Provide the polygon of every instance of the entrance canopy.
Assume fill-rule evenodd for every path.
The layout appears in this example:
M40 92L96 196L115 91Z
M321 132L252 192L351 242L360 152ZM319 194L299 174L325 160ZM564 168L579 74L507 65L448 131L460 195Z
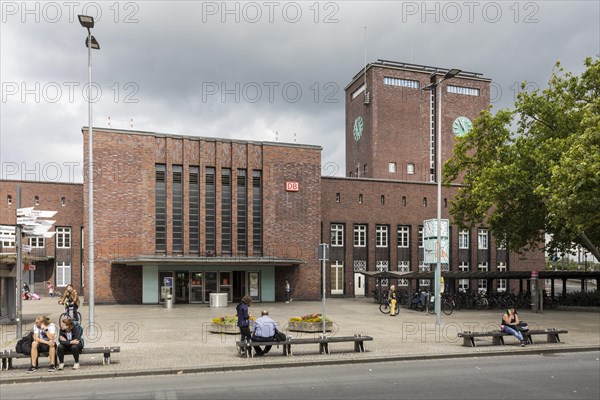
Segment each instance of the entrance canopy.
M194 265L227 266L234 266L238 265L243 266L263 266L267 265L274 266L291 267L306 264L306 260L289 258L267 257L194 257L183 256L179 257L153 256L140 256L138 257L112 259L112 264L131 265L156 265L156 264L172 266L196 264Z

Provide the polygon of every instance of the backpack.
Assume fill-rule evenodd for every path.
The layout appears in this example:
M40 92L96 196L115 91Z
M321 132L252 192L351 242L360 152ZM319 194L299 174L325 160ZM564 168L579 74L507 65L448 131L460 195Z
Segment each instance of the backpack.
M16 345L16 349L15 349L17 353L21 353L27 355L31 354L31 350L33 339L33 332L30 332L18 341Z

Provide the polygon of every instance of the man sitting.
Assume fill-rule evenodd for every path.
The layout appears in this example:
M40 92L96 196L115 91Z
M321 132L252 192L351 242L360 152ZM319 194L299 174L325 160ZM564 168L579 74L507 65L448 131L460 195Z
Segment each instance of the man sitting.
M269 316L268 310L264 309L261 312L261 317L255 320L254 325L254 332L251 341L270 342L275 341L275 334L278 327L278 324L271 318ZM266 345L263 351L259 346L255 346L255 356L262 356L270 351L272 345Z

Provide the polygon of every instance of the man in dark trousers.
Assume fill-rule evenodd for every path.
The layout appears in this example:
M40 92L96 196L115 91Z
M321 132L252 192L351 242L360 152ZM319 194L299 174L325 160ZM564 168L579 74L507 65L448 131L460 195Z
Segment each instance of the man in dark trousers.
M268 310L264 309L261 312L261 317L257 319L254 323L254 333L252 337L252 341L272 342L275 341L275 335L278 328L278 324L271 318L269 316ZM255 348L255 355L260 356L267 354L270 350L272 346L270 345L266 345L264 350L257 346Z

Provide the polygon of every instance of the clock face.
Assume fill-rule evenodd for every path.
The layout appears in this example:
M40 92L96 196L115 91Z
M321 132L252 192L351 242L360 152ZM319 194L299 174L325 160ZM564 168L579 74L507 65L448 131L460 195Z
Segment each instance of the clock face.
M363 133L364 123L362 117L358 116L354 121L353 134L354 139L357 141L361 138Z
M456 136L463 136L467 134L472 128L472 123L468 118L463 116L458 116L453 123L452 127L453 131Z

